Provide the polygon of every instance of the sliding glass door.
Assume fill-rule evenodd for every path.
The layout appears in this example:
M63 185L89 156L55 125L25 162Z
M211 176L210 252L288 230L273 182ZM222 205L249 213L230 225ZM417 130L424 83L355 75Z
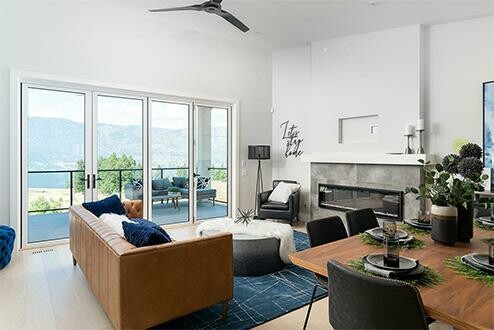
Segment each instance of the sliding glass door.
M143 216L161 225L174 225L221 217L230 216L231 186L230 170L231 166L231 109L227 107L195 104L193 100L176 101L176 98L161 98L136 92L108 91L103 92L89 87L85 89L59 87L59 84L49 85L22 83L21 180L22 246L60 240L68 238L69 221L68 210L70 206L101 199L116 194L122 199L143 202Z
M228 183L229 145L229 112L227 108L197 105L195 108L195 136L194 153L195 165L194 170L195 182L196 220L202 220L228 216L228 207L229 187Z
M137 200L144 201L143 197L146 186L143 179L143 130L146 99L102 94L96 94L95 99L96 134L94 151L93 166L97 169L93 184L95 191L93 198L98 200L114 194L118 195L121 200Z
M182 104L152 99L150 107L151 112L150 121L150 128L151 182L151 204L153 221L161 225L184 223L190 221L189 212L190 191L189 176L189 128L190 104Z
M88 93L81 91L56 89L33 85L25 85L22 90L23 94L23 110L22 115L23 125L23 149L24 165L23 195L22 199L25 219L22 224L22 231L24 243L30 244L53 240L68 238L68 208L74 204L79 204L89 198L86 188L86 183L85 179L89 173L87 159L88 146L86 142L87 105L90 100Z

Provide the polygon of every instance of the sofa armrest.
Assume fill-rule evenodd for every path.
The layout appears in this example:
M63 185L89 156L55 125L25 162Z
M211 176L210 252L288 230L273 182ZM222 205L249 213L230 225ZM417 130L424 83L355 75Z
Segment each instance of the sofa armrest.
M177 318L218 303L226 302L233 297L233 250L232 235L228 233L215 235L154 246L135 249L121 256L121 280L122 328L139 328L148 327ZM148 306L144 312L142 306Z
M267 190L269 191L265 191L258 194L258 207L259 207L263 204L267 202L269 197L273 190Z
M298 217L299 209L300 192L298 191L296 192L291 194L289 200L289 209L294 211L293 212L294 216Z

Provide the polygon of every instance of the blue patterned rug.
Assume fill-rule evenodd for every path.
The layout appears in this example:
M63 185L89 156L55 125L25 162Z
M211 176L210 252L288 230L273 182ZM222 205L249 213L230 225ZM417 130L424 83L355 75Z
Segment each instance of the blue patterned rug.
M234 277L234 297L229 303L228 319L221 320L221 305L216 305L211 307L161 325L154 328L155 329L249 329L271 320L309 304L315 280L312 273L296 266L291 265L278 272L263 276L255 277ZM309 247L307 234L295 231L294 236L297 251L303 250ZM318 300L324 293L321 289L317 295Z

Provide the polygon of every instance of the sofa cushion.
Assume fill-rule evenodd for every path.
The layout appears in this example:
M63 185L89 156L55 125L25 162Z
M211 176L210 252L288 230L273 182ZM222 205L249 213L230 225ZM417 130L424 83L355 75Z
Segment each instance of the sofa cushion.
M92 213L97 217L98 217L105 213L112 213L120 215L125 215L126 211L120 199L117 195L113 195L99 201L91 202L87 202L82 204L83 207Z
M186 177L174 177L172 178L173 182L173 185L180 188L184 188L186 187L187 179Z
M162 179L156 179L152 180L152 190L164 190L168 189L171 185L171 184L168 178L164 178Z
M170 237L164 229L152 222L144 219L133 219L128 222L124 221L122 224L124 234L127 241L137 247L139 247L169 243L172 241Z
M261 205L261 209L280 210L289 210L289 206L287 203L283 203L277 202L269 201Z

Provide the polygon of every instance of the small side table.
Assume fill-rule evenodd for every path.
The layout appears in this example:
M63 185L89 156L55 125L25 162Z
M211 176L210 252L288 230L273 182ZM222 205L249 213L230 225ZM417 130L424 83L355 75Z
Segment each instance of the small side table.
M168 193L167 197L166 195L167 203L170 199L172 202L172 204L174 208L180 210L179 202L179 198L180 200L182 196L180 192L176 192L178 193Z

